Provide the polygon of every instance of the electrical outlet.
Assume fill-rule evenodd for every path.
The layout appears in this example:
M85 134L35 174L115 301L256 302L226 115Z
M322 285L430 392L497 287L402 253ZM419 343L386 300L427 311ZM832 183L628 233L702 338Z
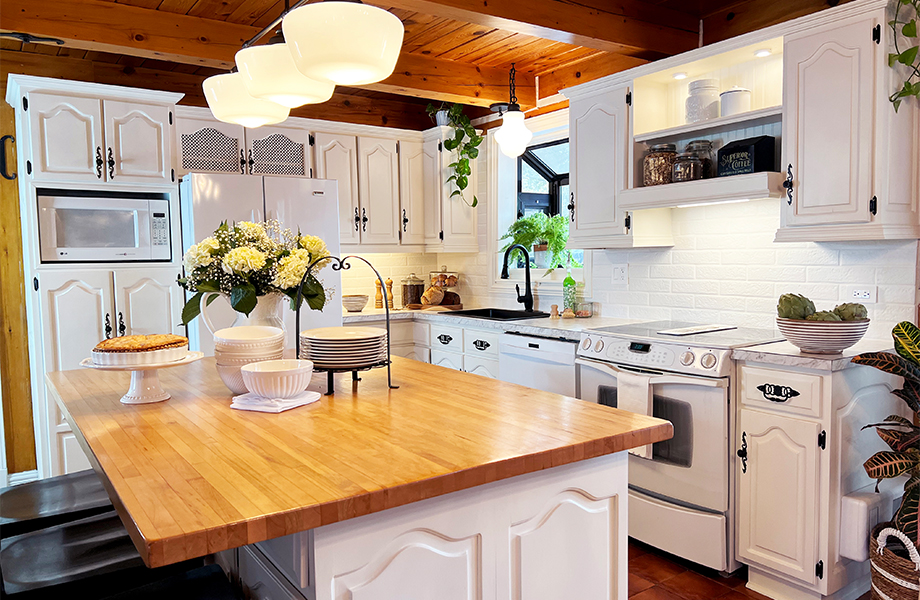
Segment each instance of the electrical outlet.
M628 264L614 264L612 267L612 284L624 286L628 284Z
M846 302L865 303L877 303L878 287L874 285L860 285L858 286L851 286L847 288L843 296Z

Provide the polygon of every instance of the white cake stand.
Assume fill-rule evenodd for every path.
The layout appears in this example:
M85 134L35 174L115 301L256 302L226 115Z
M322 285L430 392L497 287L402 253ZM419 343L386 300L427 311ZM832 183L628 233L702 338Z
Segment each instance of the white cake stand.
M205 356L203 352L190 352L183 359L171 362L139 365L98 365L93 363L92 358L87 358L80 362L81 367L107 371L132 371L131 380L128 392L120 399L123 404L143 404L161 402L170 398L170 394L161 387L158 374L159 369L185 365L199 360Z

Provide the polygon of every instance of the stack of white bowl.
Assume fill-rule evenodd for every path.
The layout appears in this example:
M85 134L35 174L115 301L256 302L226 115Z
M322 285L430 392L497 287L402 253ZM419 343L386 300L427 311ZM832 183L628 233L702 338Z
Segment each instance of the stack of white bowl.
M284 346L284 331L280 328L265 326L240 326L218 330L214 335L216 361L218 374L227 387L236 394L244 394L248 392L240 369L247 364L270 360L278 360L282 358Z

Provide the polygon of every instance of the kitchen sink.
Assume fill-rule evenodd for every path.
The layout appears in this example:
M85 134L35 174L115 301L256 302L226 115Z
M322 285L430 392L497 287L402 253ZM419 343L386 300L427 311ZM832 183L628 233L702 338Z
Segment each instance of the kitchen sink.
M524 310L514 310L495 308L481 308L468 310L446 311L439 314L448 315L461 316L488 320L501 321L509 321L550 317L549 313L542 312L538 311L528 312Z

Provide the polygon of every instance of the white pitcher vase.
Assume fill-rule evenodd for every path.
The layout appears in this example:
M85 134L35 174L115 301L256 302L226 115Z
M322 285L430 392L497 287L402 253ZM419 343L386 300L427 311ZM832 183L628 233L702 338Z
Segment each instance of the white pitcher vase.
M237 316L231 327L247 325L277 327L284 331L285 327L282 316L283 302L288 299L285 295L278 293L272 293L257 297L256 307L247 315L237 311ZM230 298L228 294L215 292L202 294L200 301L200 314L208 330L213 334L217 330L207 312L208 299L213 296L223 296L229 304Z

